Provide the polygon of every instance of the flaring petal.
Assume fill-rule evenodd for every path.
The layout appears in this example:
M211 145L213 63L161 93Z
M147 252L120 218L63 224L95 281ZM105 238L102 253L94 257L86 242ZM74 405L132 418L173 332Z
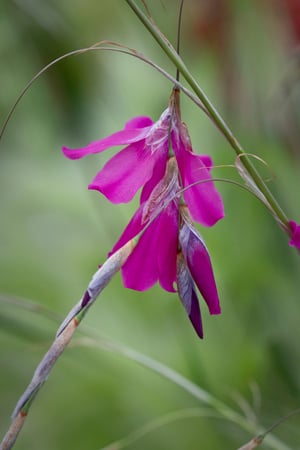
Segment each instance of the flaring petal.
M186 266L182 253L179 253L177 259L177 284L179 297L184 307L195 330L198 336L202 339L203 337L203 329L201 315L198 298L195 290L194 283L192 279L189 271Z
M134 215L123 232L119 239L116 243L111 251L108 256L110 256L122 247L128 242L132 239L137 236L144 227L144 225L142 222L142 218L144 205L141 205L135 213Z
M153 222L143 233L133 251L129 256L122 268L122 276L125 287L140 291L144 291L152 287L158 280L157 257L157 241L158 237L157 228L157 222L159 218L156 218Z
M149 150L145 147L143 140L125 148L119 152L107 162L103 168L96 176L88 188L98 190L108 198L112 203L125 203L130 201L136 193L148 180L151 176L156 160Z
M182 251L191 274L196 284L208 307L210 314L220 314L221 312L219 298L213 272L213 270L209 254L203 240L194 227L185 223L184 223L180 231L179 239L182 247Z
M146 138L152 127L152 125L141 128L126 128L102 139L91 143L85 147L76 149L72 149L65 147L62 148L62 151L65 156L70 159L78 159L94 153L99 153L111 147L115 146L124 145L128 145Z
M219 220L224 217L224 208L221 196L215 188L210 174L204 163L203 165L202 157L191 152L182 147L180 147L176 153L176 156L180 172L182 178L183 186L189 188L184 191L184 198L189 208L193 220L205 226L212 226Z

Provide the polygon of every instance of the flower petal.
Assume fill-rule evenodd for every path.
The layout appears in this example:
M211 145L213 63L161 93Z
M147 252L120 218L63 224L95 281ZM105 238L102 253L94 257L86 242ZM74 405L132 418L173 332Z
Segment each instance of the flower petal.
M175 292L174 283L176 280L176 261L178 245L178 206L175 202L171 202L161 214L159 219L158 230L157 265L158 263L159 281L163 289L169 292Z
M129 241L138 235L143 228L144 228L145 224L142 224L142 218L144 205L141 205L135 213L134 215L123 232L119 239L116 243L111 251L108 256L110 256L123 246Z
M218 294L211 263L209 254L204 242L201 237L193 226L185 222L180 230L179 239L182 249L183 254L190 272L196 284L208 307L210 314L220 314L221 312Z
M292 232L292 236L290 242L289 240L289 245L298 248L300 251L300 225L293 221L291 221L289 222Z
M168 150L164 151L164 149L160 153L160 157L156 159L155 166L154 164L152 175L151 177L144 186L142 190L141 195L140 202L142 203L146 201L150 196L152 192L155 187L161 180L165 174L166 170L166 166L168 157ZM153 157L158 153L154 153L152 157Z
M158 232L157 222L159 217L152 222L139 239L138 243L126 261L122 268L122 276L125 287L140 291L146 290L153 286L158 280L157 257L157 248Z
M193 281L191 277L190 273L186 266L182 253L179 253L177 259L177 281L178 293L181 301L187 313L196 332L201 339L203 338L203 329L200 309L198 300Z
M205 226L212 226L219 220L224 217L224 206L220 195L215 188L211 177L210 173L202 161L202 157L187 150L181 146L176 153L180 173L182 178L183 186L186 187L193 185L184 191L184 198L189 208L193 220Z
M111 202L116 203L129 202L134 196L140 187L144 185L152 175L153 168L157 159L144 145L145 141L143 140L123 149L108 161L100 172L96 176L88 188L98 190L108 198Z
M115 146L132 144L132 143L140 141L141 139L145 139L152 127L152 125L145 126L143 127L131 128L134 123L136 126L147 123L152 122L149 118L135 118L130 121L125 125L125 129L112 134L100 140L91 143L85 147L76 149L72 149L65 147L62 148L62 151L65 156L70 159L78 159L94 153L99 153L111 147Z
M146 116L139 116L135 117L126 122L124 129L130 130L128 129L134 129L148 127L154 123L150 117Z
M209 172L213 167L213 163L212 158L208 155L201 155L203 154L199 155L201 159L202 162L208 170Z

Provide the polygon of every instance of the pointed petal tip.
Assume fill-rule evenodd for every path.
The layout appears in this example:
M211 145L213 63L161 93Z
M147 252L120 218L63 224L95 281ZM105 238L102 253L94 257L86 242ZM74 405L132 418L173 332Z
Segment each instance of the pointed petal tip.
M189 316L191 322L193 326L195 331L202 340L204 336L203 332L203 328L201 315L199 303L198 298L196 293L193 288L192 295L191 304L190 306L191 308Z
M62 152L65 157L72 160L78 159L82 157L82 155L80 153L73 149L71 149L67 147L63 146L62 148Z
M101 192L100 187L95 183L91 182L88 186L88 190L96 190L100 192Z
M214 304L213 307L210 308L209 313L212 315L220 315L222 313L221 308L219 303L219 299L218 298L218 303Z
M200 339L204 339L204 336L202 324L200 325L195 324L191 318L192 317L189 317L195 331L197 335Z
M105 189L101 186L94 182L93 182L88 185L88 190L95 190L99 192L107 198L110 202L114 204L127 203L132 200L133 196L133 194L129 199L128 193L124 193L123 191L119 191L119 193L115 193L113 194L108 190L110 189Z

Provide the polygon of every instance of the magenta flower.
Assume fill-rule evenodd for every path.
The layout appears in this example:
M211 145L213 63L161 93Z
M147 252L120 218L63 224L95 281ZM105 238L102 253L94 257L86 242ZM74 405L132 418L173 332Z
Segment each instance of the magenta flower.
M100 171L89 186L89 189L94 189L100 191L113 203L129 202L142 186L141 203L147 200L153 189L165 174L168 157L173 153L176 157L183 188L190 186L183 194L185 200L190 210L193 219L205 226L212 226L225 215L222 200L219 193L215 189L210 172L212 165L210 157L203 155L197 155L193 151L186 127L181 121L176 102L177 96L172 94L169 106L155 123L148 117L143 116L134 118L126 123L124 129L113 134L99 141L93 142L85 147L77 149L70 149L63 147L63 154L70 159L77 159L95 153L99 153L113 146L126 145L126 147L109 160Z
M140 291L147 290L157 282L167 291L175 292L174 285L176 281L179 296L198 335L203 338L203 331L200 310L195 285L198 288L206 303L211 314L220 314L219 299L209 255L206 247L201 237L191 224L188 218L187 208L180 205L180 187L178 181L178 170L174 158L169 158L166 175L158 184L152 192L147 201L142 203L111 252L113 253L123 246L126 242L142 233L135 248L128 258L122 268L122 276L125 287Z
M82 148L76 149L63 148L64 155L71 159L76 159L104 151L113 146L126 145L123 149L110 159L98 173L88 188L102 192L112 203L129 202L141 188L140 206L110 253L115 252L133 238L138 238L138 243L122 267L122 276L125 287L141 291L149 289L157 282L168 292L177 292L198 335L202 338L203 334L201 315L196 291L197 287L206 303L211 314L220 314L220 308L218 295L208 251L201 237L192 224L192 219L206 226L212 226L225 215L222 200L214 185L210 172L213 165L210 156L194 154L186 126L181 122L179 103L179 92L175 89L171 96L169 106L155 123L148 117L143 116L134 118L126 123L124 129Z
M298 248L299 251L300 249L300 225L293 221L290 221L289 223L291 228L292 234L290 242L289 240L289 245Z

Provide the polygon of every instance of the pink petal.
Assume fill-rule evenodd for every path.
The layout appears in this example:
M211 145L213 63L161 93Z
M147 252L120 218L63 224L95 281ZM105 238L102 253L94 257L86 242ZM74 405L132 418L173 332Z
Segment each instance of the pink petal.
M136 212L130 221L117 242L116 243L111 251L108 256L112 255L114 253L123 246L129 241L139 234L142 229L144 228L145 224L142 224L142 217L144 205L141 205Z
M148 199L152 192L155 186L158 184L165 174L166 169L166 165L168 157L168 152L166 148L166 151L162 150L163 151L159 153L160 157L156 158L156 162L151 177L144 186L142 190L140 201L142 203L146 201ZM153 156L154 157L155 153Z
M141 128L130 128L133 120L137 125L141 123L146 123L146 120L140 118L136 118L126 124L126 128L102 139L91 143L85 147L77 149L70 149L66 147L62 147L62 151L65 156L70 159L78 159L94 153L99 153L111 147L115 146L133 144L131 143L137 142L145 138L148 134L152 127L152 125Z
M208 155L199 155L201 159L202 162L208 170L209 172L213 167L213 163L212 158Z
M152 155L150 151L145 146L145 141L143 140L123 149L108 161L100 172L96 176L93 181L89 186L89 189L98 190L108 198L111 202L116 203L129 202L140 188L146 183L151 176L156 160L156 155Z
M159 275L159 280L161 285L166 291L175 292L173 285L176 280L176 263L178 244L178 206L175 202L171 202L161 214L159 220L158 239L157 256L157 260Z
M293 221L290 221L289 223L291 228L292 234L291 240L289 241L289 245L298 248L300 251L300 225Z
M224 206L220 195L214 187L211 176L208 170L202 161L202 157L191 152L182 147L181 146L176 153L178 164L184 187L192 186L184 191L184 198L189 208L193 220L205 226L212 226L219 220L224 217Z
M140 291L146 290L153 286L158 281L157 256L157 241L158 237L157 228L157 222L159 218L156 218L153 222L143 233L133 251L128 258L122 268L122 276L125 287Z
M154 123L150 117L146 116L137 116L139 117L135 117L126 122L124 129L132 129L143 128L148 127Z
M180 231L179 237L182 248L182 251L191 274L198 288L206 303L211 314L220 314L221 310L220 307L219 298L215 281L212 267L208 251L202 239L195 229L192 225L184 223Z
M178 207L174 202L160 213L146 229L141 236L134 250L127 260L122 269L122 273L125 287L141 291L147 290L151 287L159 280L162 287L169 292L175 292L173 285L176 280L176 260L178 244ZM130 225L130 228L135 231L143 226L139 223L142 212L142 207L139 207L139 213L134 217L135 224ZM126 239L131 238L132 233L126 229Z

